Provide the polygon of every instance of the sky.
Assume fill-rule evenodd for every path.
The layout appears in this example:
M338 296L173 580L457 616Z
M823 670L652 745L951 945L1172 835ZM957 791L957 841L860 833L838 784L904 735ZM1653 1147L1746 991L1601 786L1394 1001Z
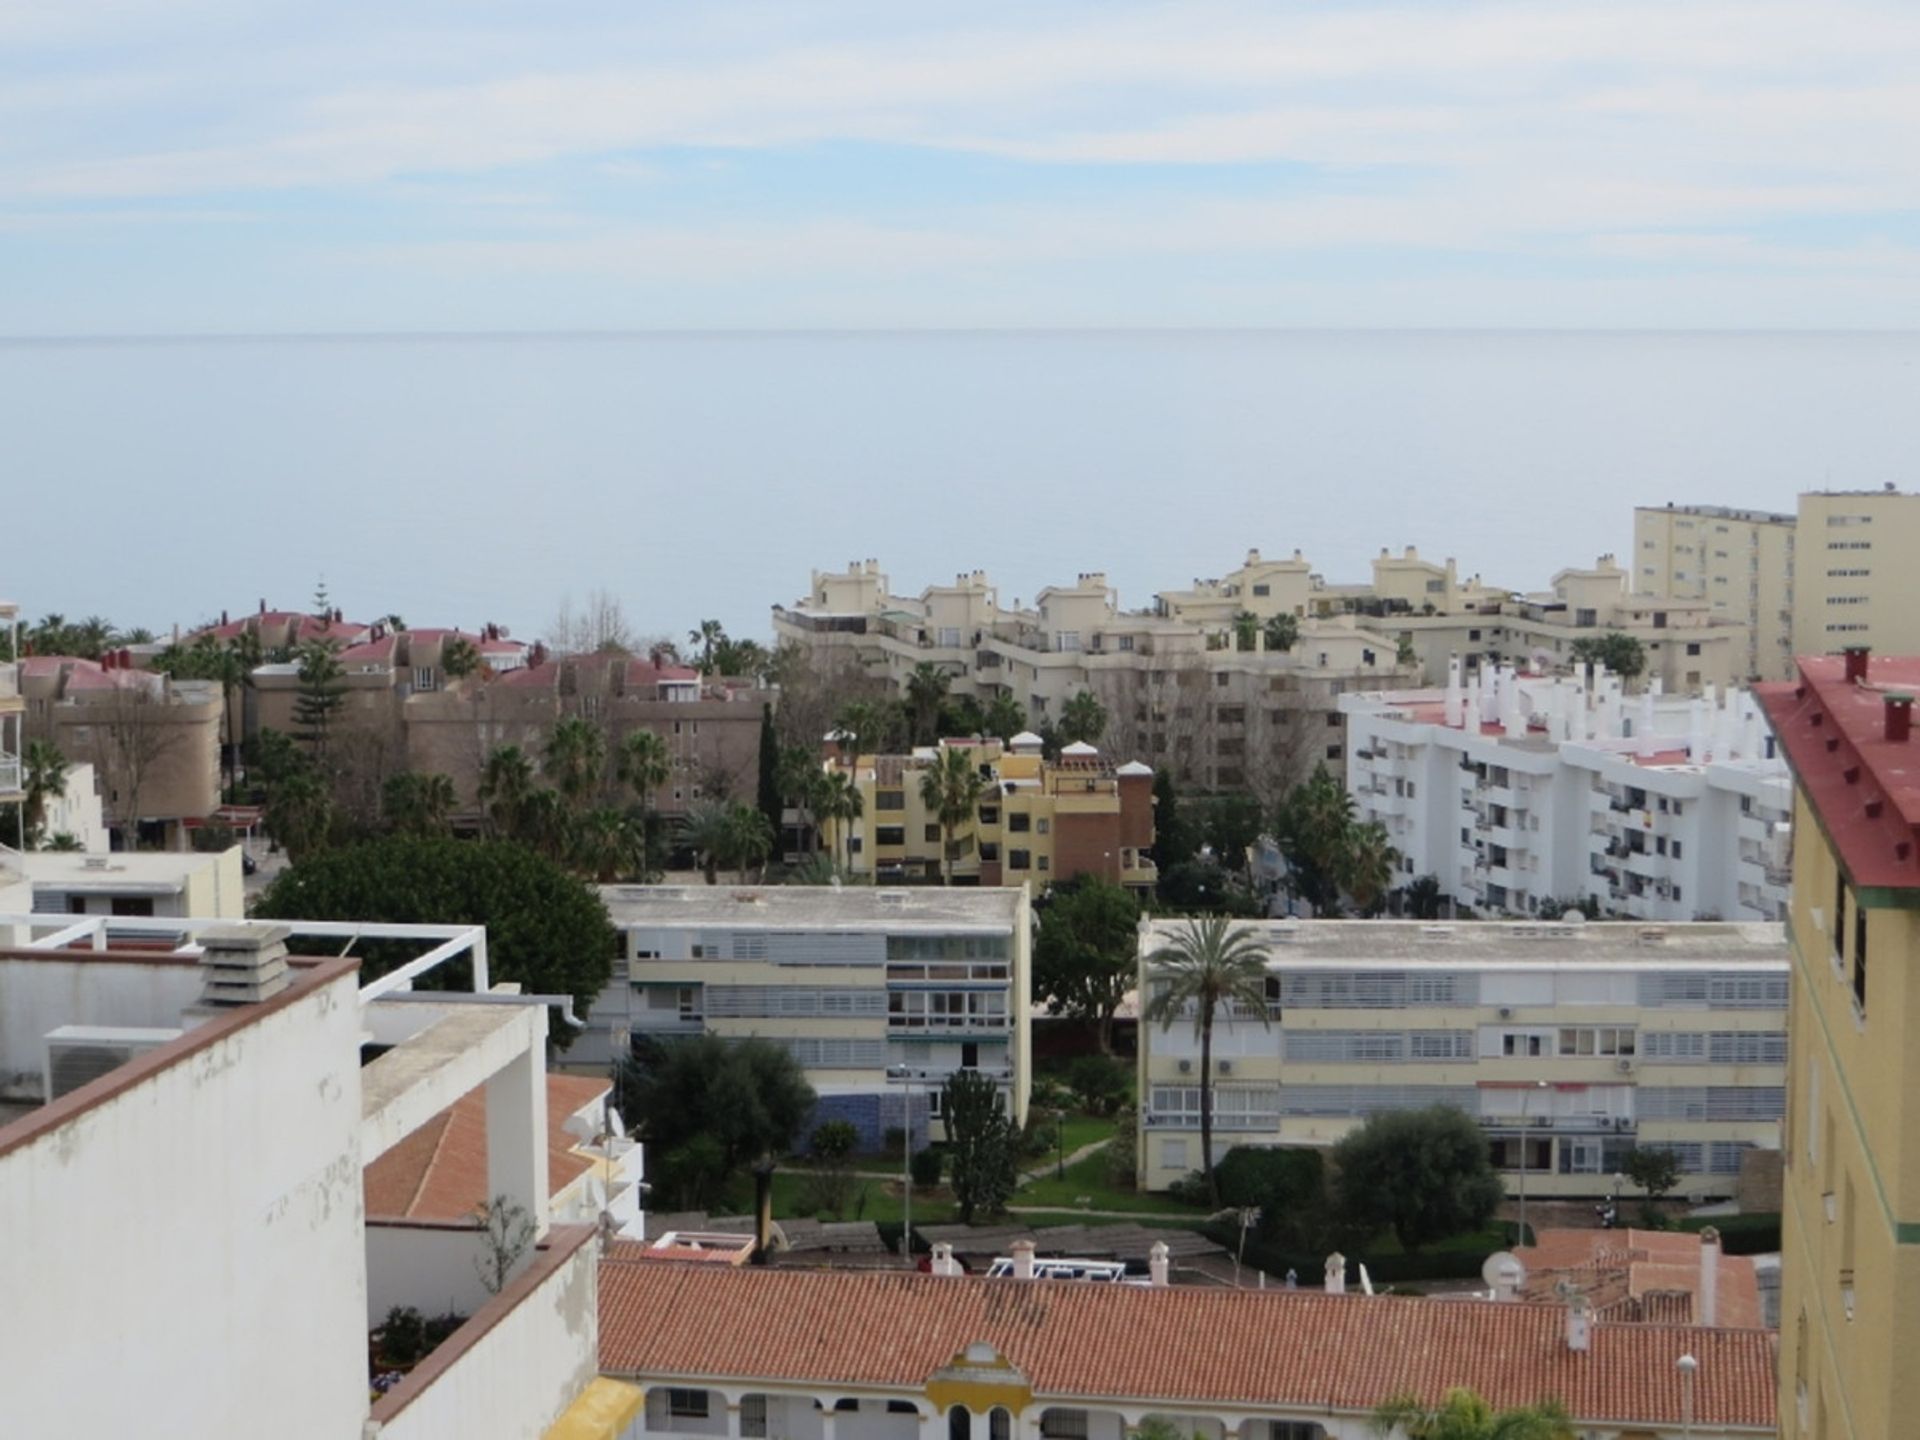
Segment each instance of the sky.
M0 336L940 327L1908 327L1920 320L1920 6L1904 3L1642 3L1215 3L715 3L336 0L0 0Z

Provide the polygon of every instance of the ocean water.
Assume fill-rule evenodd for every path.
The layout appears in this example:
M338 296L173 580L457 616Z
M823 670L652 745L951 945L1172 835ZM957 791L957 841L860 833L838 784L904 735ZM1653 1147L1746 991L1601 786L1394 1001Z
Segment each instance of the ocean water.
M1513 588L1542 588L1556 569L1629 548L1632 506L1674 500L1788 509L1802 488L1913 488L1920 465L1920 333L1040 332L226 339L0 343L0 592L32 612L97 613L160 630L257 603L303 604L319 578L355 618L397 612L415 624L499 621L528 636L544 628L563 598L609 589L641 632L679 634L708 616L740 634L765 634L768 607L804 594L811 569L874 556L903 592L982 567L1009 603L1082 571L1104 569L1127 605L1235 566L1248 548L1305 553L1330 580L1362 579L1379 548L1410 545Z

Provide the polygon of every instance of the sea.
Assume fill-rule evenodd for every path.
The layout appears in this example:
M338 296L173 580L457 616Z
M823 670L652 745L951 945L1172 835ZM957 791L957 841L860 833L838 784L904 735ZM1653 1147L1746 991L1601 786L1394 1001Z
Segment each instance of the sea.
M1086 572L1104 572L1128 608L1263 554L1303 553L1330 582L1361 580L1380 549L1412 547L1511 589L1543 589L1555 571L1629 549L1633 507L1687 501L1790 511L1802 489L1914 488L1920 471L1920 334L1904 332L1001 331L242 337L0 341L0 592L31 614L95 615L161 632L258 605L302 606L320 583L349 616L542 632L563 603L612 594L638 634L680 635L710 617L737 635L767 636L769 607L804 595L812 571L872 557L903 594L983 568L1008 604Z

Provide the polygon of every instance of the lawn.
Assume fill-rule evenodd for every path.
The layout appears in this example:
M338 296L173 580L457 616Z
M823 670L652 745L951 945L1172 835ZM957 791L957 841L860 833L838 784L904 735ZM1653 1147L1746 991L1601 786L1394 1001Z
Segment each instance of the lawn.
M1055 1179L1051 1167L1044 1177L1022 1186L1016 1193L1013 1204L1025 1207L1055 1207L1064 1211L1107 1210L1136 1214L1191 1215L1195 1222L1205 1217L1205 1209L1184 1205L1164 1194L1142 1193L1112 1184L1104 1150L1066 1167L1065 1180Z

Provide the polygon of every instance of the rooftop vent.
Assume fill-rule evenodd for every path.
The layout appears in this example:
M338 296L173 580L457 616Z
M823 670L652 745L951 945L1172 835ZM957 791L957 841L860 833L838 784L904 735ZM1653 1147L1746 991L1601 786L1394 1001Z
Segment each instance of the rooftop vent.
M292 981L286 959L289 927L231 925L211 928L200 935L202 953L200 967L204 987L196 1009L217 1011L268 1000L286 990Z
M1849 682L1863 682L1867 675L1870 646L1849 646L1844 649L1845 669L1845 679Z
M1884 704L1885 724L1885 738L1889 743L1907 743L1911 733L1913 696L1905 693L1891 693L1885 696Z

